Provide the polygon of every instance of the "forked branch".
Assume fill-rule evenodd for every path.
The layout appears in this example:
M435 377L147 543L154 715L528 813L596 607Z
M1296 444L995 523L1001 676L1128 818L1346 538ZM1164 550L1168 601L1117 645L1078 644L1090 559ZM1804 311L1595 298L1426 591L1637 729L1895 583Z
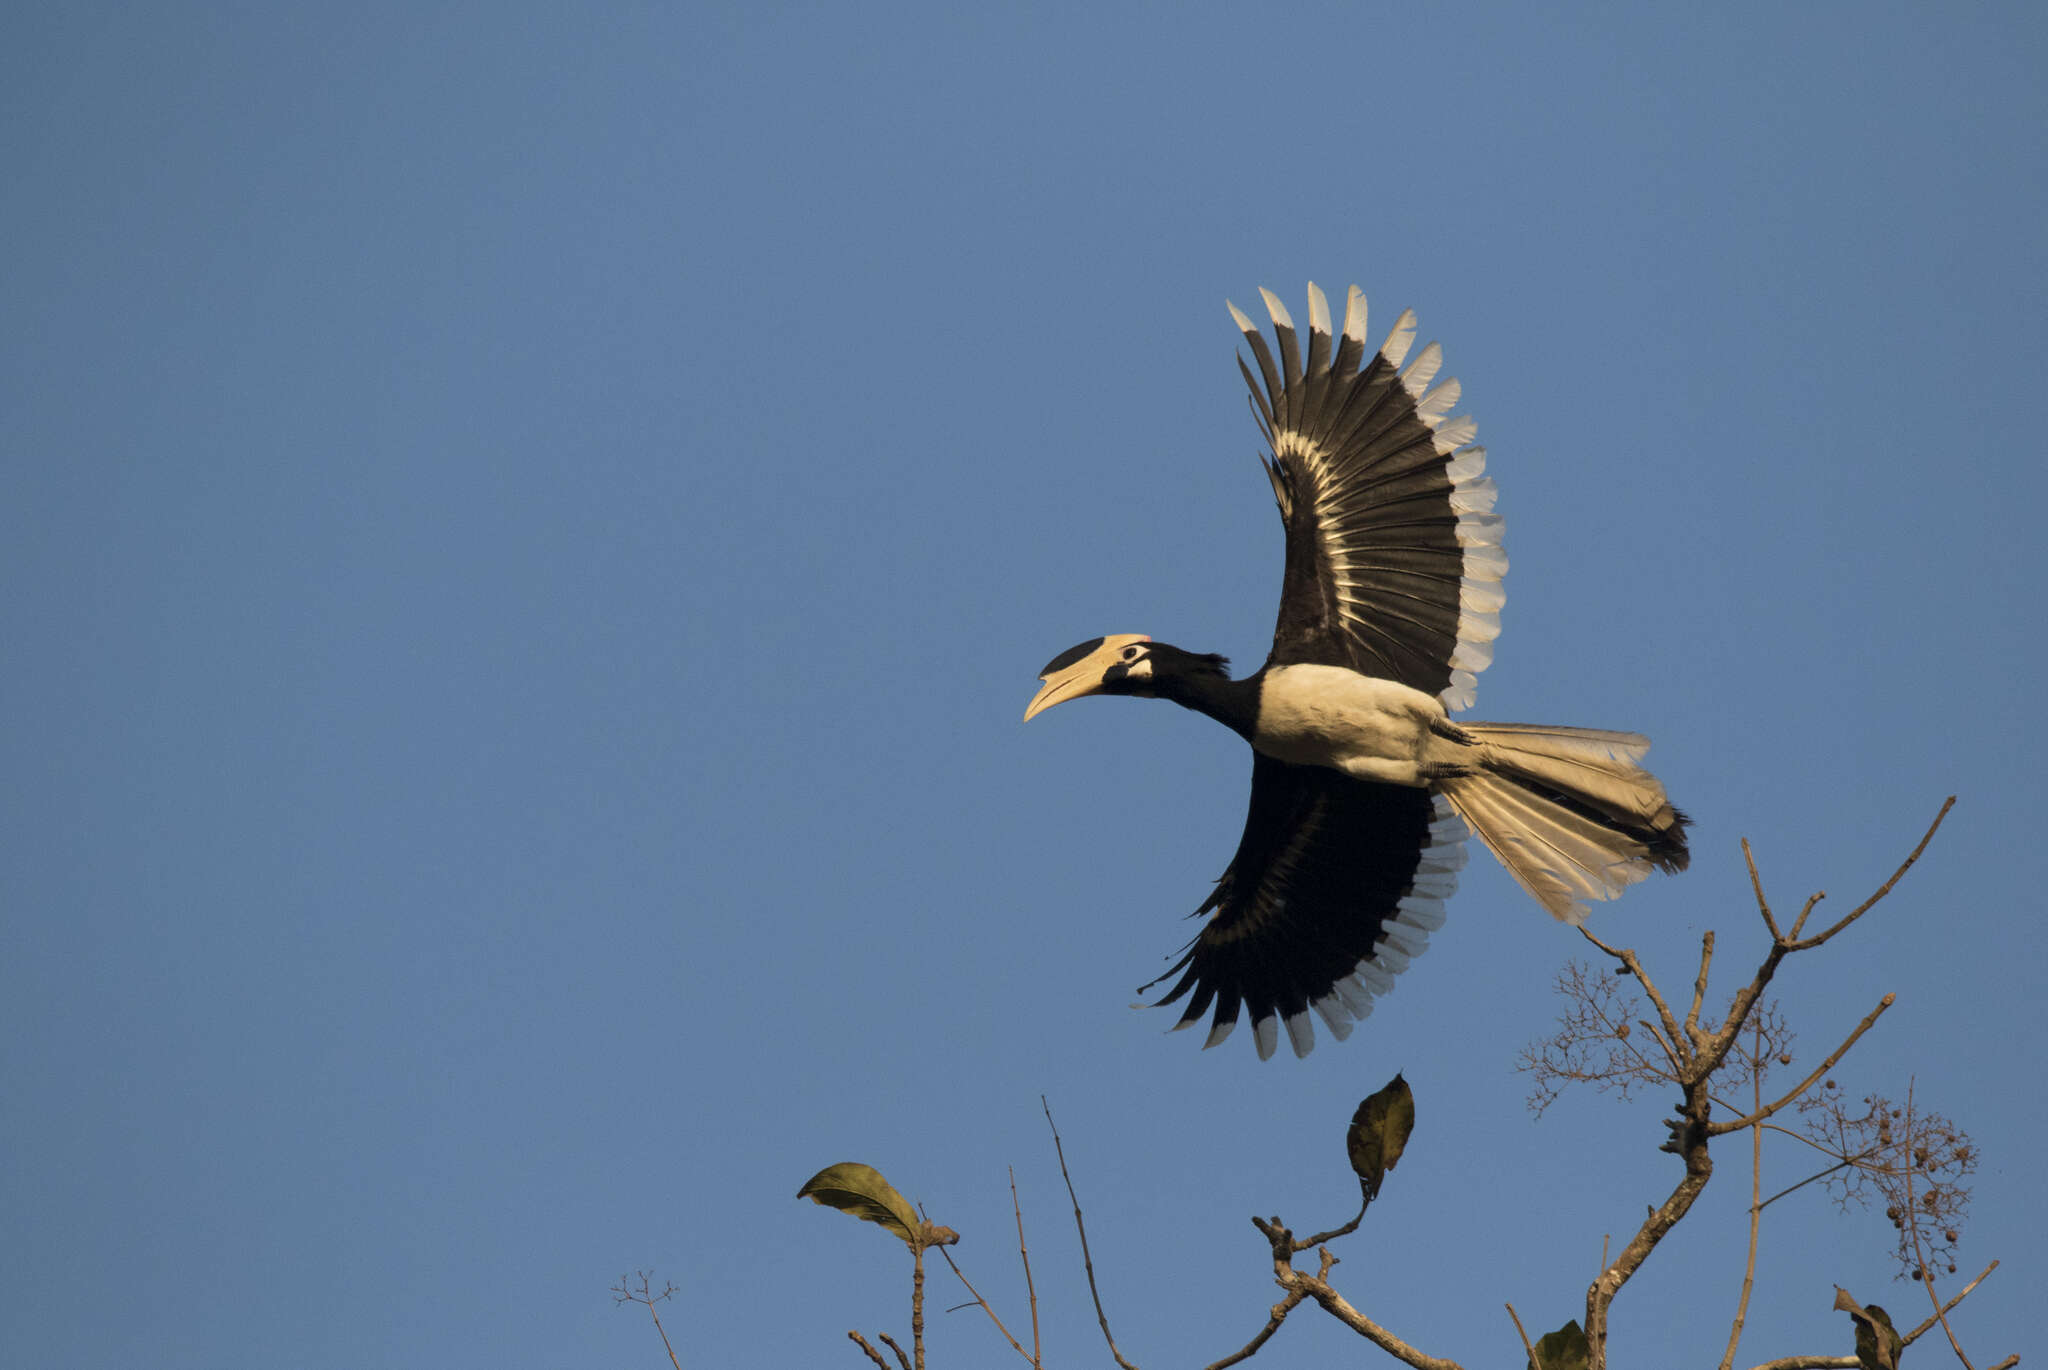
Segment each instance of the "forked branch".
M1209 1368L1213 1370L1243 1358L1263 1342L1289 1310L1310 1298L1347 1327L1415 1370L1463 1370L1458 1362L1428 1355L1399 1338L1354 1307L1329 1285L1328 1276L1338 1259L1325 1248L1320 1253L1320 1269L1314 1276L1293 1267L1292 1258L1298 1249L1291 1232L1278 1219L1264 1220L1254 1217L1252 1221L1271 1246L1276 1281L1290 1297L1274 1309L1272 1325L1242 1352Z

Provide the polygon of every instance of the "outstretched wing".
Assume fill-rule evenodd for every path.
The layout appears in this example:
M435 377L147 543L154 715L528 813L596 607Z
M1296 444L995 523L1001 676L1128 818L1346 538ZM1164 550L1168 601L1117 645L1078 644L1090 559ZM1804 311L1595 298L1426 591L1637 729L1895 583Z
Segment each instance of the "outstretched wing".
M1228 306L1256 361L1259 375L1239 359L1271 456L1265 463L1286 528L1286 561L1271 664L1308 663L1344 666L1440 696L1448 709L1469 708L1496 635L1506 562L1483 448L1470 444L1477 427L1469 417L1445 418L1461 393L1456 379L1430 387L1443 361L1439 344L1430 343L1402 369L1417 331L1413 311L1404 312L1376 354L1366 350L1366 302L1355 286L1349 291L1342 335L1334 335L1326 297L1311 283L1308 349L1304 360L1293 322L1275 295L1262 289L1279 348L1278 362L1257 327L1233 305Z
M1282 1022L1297 1055L1306 1055L1314 1043L1311 1009L1340 1040L1371 1011L1373 997L1392 989L1392 978L1426 947L1427 933L1443 926L1444 908L1464 859L1465 824L1425 790L1361 781L1329 768L1291 765L1259 754L1255 762L1249 813L1239 849L1209 899L1196 912L1211 917L1182 957L1160 980L1181 973L1162 1005L1190 996L1176 1029L1194 1024L1215 1006L1206 1046L1222 1042L1248 1010L1260 1058L1273 1054Z

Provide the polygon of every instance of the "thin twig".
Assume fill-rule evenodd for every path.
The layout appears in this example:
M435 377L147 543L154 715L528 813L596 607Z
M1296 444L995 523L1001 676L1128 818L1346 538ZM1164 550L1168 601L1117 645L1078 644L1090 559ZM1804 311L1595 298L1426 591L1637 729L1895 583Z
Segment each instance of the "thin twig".
M1905 1200L1905 1218L1914 1253L1918 1279L1924 1286L1953 1351L1966 1370L1974 1370L1945 1315L1921 1246L1919 1235L1919 1220L1914 1201L1913 1178L1916 1166L1910 1163L1904 1167ZM1914 1102L1915 1082L1910 1076L1905 1118L1905 1141L1908 1148L1913 1144L1915 1108Z
M1360 1226L1371 1201L1370 1197L1366 1195L1362 1200L1359 1213L1345 1225L1300 1241L1295 1244L1294 1251L1299 1252L1321 1246L1337 1238L1351 1234Z
M1636 1021L1659 1046L1670 1067L1669 1073L1653 1063L1630 1043L1625 1043L1643 1068L1674 1083L1678 1082L1683 1073L1683 1068L1676 1051L1659 1027L1645 1018Z
M912 1316L913 1345L915 1353L915 1370L925 1370L925 1353L923 1303L925 1278L923 1260L923 1246L913 1246L913 1283ZM893 1341L889 1343L901 1359L902 1353ZM886 1334L882 1334L882 1340L888 1341Z
M1650 978L1633 950L1609 946L1581 924L1578 929L1583 937L1599 949L1625 966L1642 986L1658 1012L1665 1034L1681 1051L1685 1051L1685 1040L1677 1020L1663 998L1659 989Z
M1824 1170L1816 1173L1776 1193L1758 1205L1761 1209L1809 1184L1824 1179L1840 1170L1855 1164L1860 1157L1853 1159L1844 1159Z
M1721 1370L1731 1370L1745 1325L1747 1309L1753 1290L1762 1211L1761 1192L1761 1156L1762 1130L1761 1087L1763 1072L1763 1021L1760 1017L1752 1024L1753 1040L1750 1059L1753 1106L1757 1121L1752 1124L1752 1200L1749 1217L1749 1229L1744 1276L1727 1346L1721 1362Z
M1277 1331L1286 1317L1308 1297L1305 1291L1290 1291L1279 1304L1274 1305L1270 1311L1268 1322L1244 1347L1210 1364L1204 1370L1224 1370L1247 1359L1258 1351Z
M1676 1084L1683 1072L1678 1057L1660 1027L1640 1017L1634 1021L1658 1045L1669 1067L1669 1071L1652 1061L1634 1042L1627 1023L1607 1013L1600 997L1585 994L1580 1000L1585 1010L1593 1015L1605 1030L1603 1036L1609 1040L1609 1049L1622 1051L1636 1063L1634 1068ZM1618 1049L1611 1044L1616 1040L1621 1044Z
M1710 967L1715 945L1715 933L1710 929L1703 934L1700 963L1693 990L1693 994L1685 1025L1688 1041L1696 1048L1700 1043L1699 1021L1707 988Z
M1764 1126L1766 1130L1774 1132L1829 1155L1841 1157L1841 1153L1816 1141L1804 1134L1775 1123L1766 1122ZM1859 1161L1877 1153L1881 1148L1873 1146L1846 1159Z
M1837 1049L1795 1088L1766 1108L1762 1108L1745 1118L1712 1123L1709 1128L1710 1135L1722 1135L1748 1127L1775 1114L1795 1101L1839 1062L1855 1044L1896 1001L1896 995L1887 993L1873 1010L1866 1016Z
M1811 938L1797 941L1797 926L1793 931L1790 949L1801 950L1824 943L1856 920L1887 895L1919 859L1955 803L1955 795L1947 798L1927 830L1912 852L1878 890L1835 924Z
M846 1335L860 1347L873 1362L877 1366L884 1370L891 1370L889 1364L857 1330L850 1330Z
M903 1370L910 1370L910 1361L899 1344L888 1333L879 1333L878 1338L887 1345L896 1356Z
M1853 1154L1845 1154L1822 1144L1811 1137L1774 1123L1765 1122L1760 1125L1767 1131L1774 1132L1824 1154L1836 1158L1835 1163L1825 1170L1814 1174L1763 1201L1767 1208L1771 1203L1808 1184L1825 1177L1849 1165L1857 1165L1882 1151L1883 1147L1875 1145ZM1717 1096L1715 1102L1724 1107L1729 1106Z
M1063 1179L1069 1192L1084 1258L1084 1268L1102 1332L1113 1357L1122 1370L1138 1370L1135 1366L1124 1357L1116 1345L1103 1309L1097 1285L1080 1205L1064 1157L1063 1146L1047 1102L1042 1094L1041 1104L1051 1130Z
M1783 940L1761 885L1755 862L1747 837L1740 840L1759 911L1774 942Z
M1903 1338L1908 1344L1932 1328L1941 1316L1952 1310L1986 1278L1998 1268L2000 1262L1994 1259L1984 1271L1938 1309L1937 1314L1929 1317Z
M656 1304L671 1297L677 1290L672 1283L667 1284L663 1292L658 1295L651 1293L651 1273L645 1270L637 1272L642 1287L637 1295L631 1292L625 1277L621 1278L620 1285L613 1288L616 1303L632 1302L644 1304L649 1309L650 1315L675 1370L680 1370L679 1361L658 1315Z
M1827 897L1825 891L1817 891L1808 897L1800 912L1796 917L1787 936L1786 941L1798 941L1800 933L1813 910Z
M1042 1366L1042 1347L1037 1303L1020 1210L1013 1166L1008 1168L1013 1205L1020 1246L1020 1253L1030 1306L1034 1339L1031 1362L1034 1367Z
M965 1276L946 1248L942 1245L939 1250L963 1285L973 1297L975 1304L980 1306L996 1326L999 1332L1018 1354L1034 1365L1038 1364L1003 1323L992 1307ZM972 1305L959 1305L965 1307Z
M680 1370L680 1364L672 1345L658 1316L650 1302L649 1307L651 1316L664 1345L665 1350L668 1355L675 1370Z
M1515 1326L1530 1364L1533 1370L1546 1370L1531 1343L1513 1305L1510 1301L1505 1306Z

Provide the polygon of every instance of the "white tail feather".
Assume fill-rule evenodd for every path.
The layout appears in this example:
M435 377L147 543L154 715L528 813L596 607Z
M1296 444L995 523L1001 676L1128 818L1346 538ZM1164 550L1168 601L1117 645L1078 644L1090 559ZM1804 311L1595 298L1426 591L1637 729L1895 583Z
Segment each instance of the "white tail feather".
M1438 789L1512 875L1553 917L1576 924L1583 922L1591 900L1611 900L1655 869L1681 870L1687 862L1683 830L1687 820L1673 808L1656 778L1637 764L1650 745L1646 739L1631 733L1522 725L1465 724L1464 729L1484 744L1476 769L1441 781Z

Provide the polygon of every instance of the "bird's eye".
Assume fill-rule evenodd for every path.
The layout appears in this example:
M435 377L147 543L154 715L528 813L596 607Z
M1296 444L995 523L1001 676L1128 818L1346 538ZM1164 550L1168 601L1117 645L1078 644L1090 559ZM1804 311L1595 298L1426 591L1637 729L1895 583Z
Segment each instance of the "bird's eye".
M1134 644L1123 649L1121 653L1121 660L1128 662L1136 660L1140 654L1140 649Z

